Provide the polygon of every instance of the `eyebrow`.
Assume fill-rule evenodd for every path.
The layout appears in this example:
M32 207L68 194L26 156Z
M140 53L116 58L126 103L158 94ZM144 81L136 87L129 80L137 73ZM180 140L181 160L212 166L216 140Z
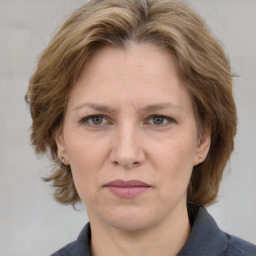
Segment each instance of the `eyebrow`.
M146 106L138 109L141 112L148 112L153 111L160 110L168 108L176 108L182 110L182 107L178 105L168 102L161 102L163 103L151 104ZM115 112L115 109L114 109L102 104L92 103L85 103L74 107L73 111L79 110L85 107L88 107L95 110L102 112L111 113Z
M90 103L85 103L80 105L79 105L75 107L74 107L73 111L79 110L85 107L88 107L95 110L105 112L107 113L111 113L115 111L115 110L107 106L102 104Z
M182 107L178 105L168 102L162 102L164 103L152 104L144 107L140 110L147 112L153 111L160 110L168 108L175 108L182 109Z

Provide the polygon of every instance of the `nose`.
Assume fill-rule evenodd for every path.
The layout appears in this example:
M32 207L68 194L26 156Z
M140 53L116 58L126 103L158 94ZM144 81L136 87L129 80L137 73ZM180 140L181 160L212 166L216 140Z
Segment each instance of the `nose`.
M112 145L110 155L110 161L114 164L122 167L128 169L134 168L140 166L145 160L145 152L143 147L143 143L139 129L140 128L130 125L124 125L117 128L113 136L112 141Z

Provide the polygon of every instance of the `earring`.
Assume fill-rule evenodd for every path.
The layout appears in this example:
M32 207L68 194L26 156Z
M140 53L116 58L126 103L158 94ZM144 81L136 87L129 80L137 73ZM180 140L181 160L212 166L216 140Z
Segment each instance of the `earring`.
M65 159L62 155L61 160L64 165L65 163Z

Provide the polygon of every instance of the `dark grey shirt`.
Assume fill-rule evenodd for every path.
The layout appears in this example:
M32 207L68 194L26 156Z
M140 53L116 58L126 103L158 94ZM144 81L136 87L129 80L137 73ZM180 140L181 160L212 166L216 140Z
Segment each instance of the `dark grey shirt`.
M192 228L191 233L188 240L178 256L256 256L256 246L243 240L228 234L219 229L219 228L214 220L206 210L206 209L202 207L198 208L196 207L188 206L189 217ZM67 245L63 248L51 255L52 256L91 256L90 247L90 240L91 236L89 222L83 229L79 235L77 240Z

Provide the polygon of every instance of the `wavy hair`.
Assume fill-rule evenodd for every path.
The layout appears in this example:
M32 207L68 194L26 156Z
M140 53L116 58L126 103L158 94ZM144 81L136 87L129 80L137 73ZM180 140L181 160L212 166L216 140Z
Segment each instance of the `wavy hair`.
M30 107L32 122L31 142L37 154L43 154L49 152L54 165L51 176L44 180L51 181L54 188L54 195L57 201L66 204L74 204L80 200L74 184L70 167L63 164L58 157L55 137L57 130L61 128L70 91L88 57L100 48L106 45L110 45L121 48L125 48L128 41L151 43L158 46L167 48L175 60L179 77L191 95L200 130L211 127L211 144L209 152L205 161L194 167L187 194L187 200L198 205L208 205L214 202L217 196L224 169L233 149L237 123L236 108L232 93L232 75L229 61L222 48L205 23L195 11L179 1L159 0L92 0L75 11L65 22L42 53L39 59L37 67L31 78L26 96L26 100Z

